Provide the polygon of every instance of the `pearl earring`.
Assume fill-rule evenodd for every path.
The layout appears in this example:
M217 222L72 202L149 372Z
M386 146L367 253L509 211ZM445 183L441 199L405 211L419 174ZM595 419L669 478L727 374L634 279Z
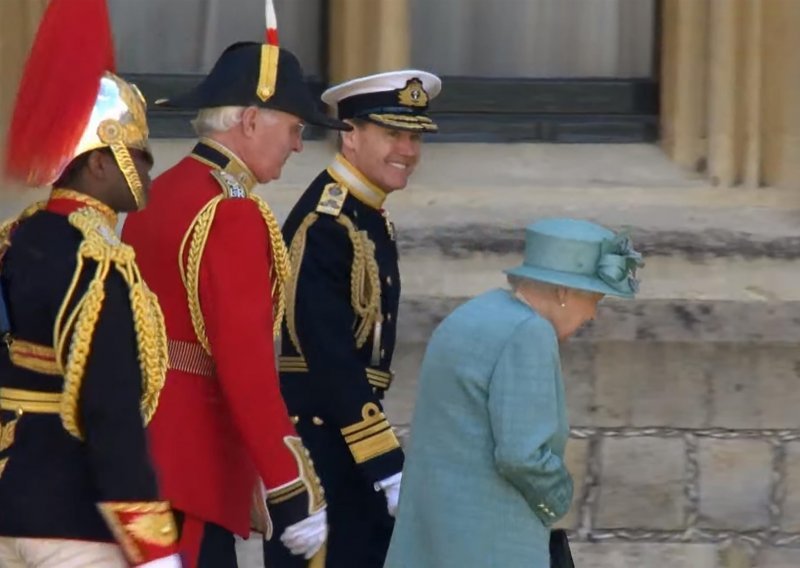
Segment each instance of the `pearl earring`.
M566 303L563 302L560 304L561 308L565 308L566 307Z

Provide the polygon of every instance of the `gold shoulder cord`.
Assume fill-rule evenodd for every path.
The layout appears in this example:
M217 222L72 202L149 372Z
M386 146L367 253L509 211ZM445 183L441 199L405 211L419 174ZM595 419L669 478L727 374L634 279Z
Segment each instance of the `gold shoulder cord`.
M54 327L54 342L58 364L64 377L64 388L60 413L63 426L73 437L83 440L83 433L78 423L78 401L86 366L91 350L93 336L105 297L105 280L112 268L121 274L128 286L143 382L142 387L141 411L145 424L149 423L156 409L165 378L167 366L167 345L164 319L156 297L146 286L137 267L133 249L119 241L101 213L87 207L69 214L69 223L80 230L84 238L77 253L77 266L67 293L58 312ZM86 260L96 261L97 267L86 291L68 314L67 312L75 294ZM62 361L66 353L66 362Z
M211 356L211 350L204 323L199 295L199 280L200 266L218 205L226 195L218 195L209 201L200 211L192 222L183 238L179 251L179 269L184 286L187 291L189 311L196 337L207 353ZM273 314L274 318L273 334L277 338L280 333L282 320L285 310L285 291L290 272L288 253L278 223L266 202L253 194L247 197L255 202L268 229L272 259L270 276L272 283Z
M206 352L210 355L211 351L205 328L199 297L199 271L203 253L206 245L217 206L224 197L221 193L209 201L199 212L190 224L180 246L178 260L181 278L187 293L189 310L196 337ZM188 243L189 247L188 254L184 252Z
M296 231L291 242L288 253L291 272L286 291L286 319L287 327L290 339L298 354L302 355L302 352L296 326L296 297L297 287L302 260L305 252L307 232L310 227L320 216L316 213L310 213L304 219Z
M249 198L256 203L269 232L270 248L272 257L271 268L272 291L274 323L273 333L276 339L280 336L282 322L286 308L286 291L291 275L291 265L289 259L289 254L278 223L273 213L266 202L255 194L250 194Z
M346 228L353 247L353 263L351 271L351 304L360 321L355 331L355 339L357 348L361 348L367 340L373 329L375 323L382 321L381 302L381 293L379 271L375 257L375 245L365 232L359 232L351 220L345 215L339 215L336 221Z
M375 323L382 321L381 302L381 292L378 266L375 257L375 245L364 232L359 232L351 220L344 214L339 214L336 218L337 222L346 228L353 248L353 263L351 269L351 305L360 321L355 331L356 346L360 348L364 345L373 329ZM296 292L300 269L306 246L307 231L318 218L318 214L310 213L303 221L297 230L292 240L289 251L292 271L287 290L287 326L290 338L298 353L302 354L296 326L295 315Z

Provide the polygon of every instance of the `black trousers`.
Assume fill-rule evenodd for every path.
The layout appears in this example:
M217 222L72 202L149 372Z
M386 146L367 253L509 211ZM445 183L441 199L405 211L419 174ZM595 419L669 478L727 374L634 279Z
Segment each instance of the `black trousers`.
M301 419L296 426L297 430L310 453L325 490L329 528L329 536L327 544L326 568L383 568L395 520L388 514L384 492L375 490L371 482L365 478L355 463L340 431L327 425L316 426L309 420Z
M202 535L197 556L198 560L194 567L189 566L185 568L238 568L234 535L226 529L213 523L205 522L202 529ZM179 534L179 538L183 549L183 530L186 517L184 513L176 510L174 514Z
M263 540L264 562L264 568L307 568L310 562L302 556L298 556L292 555L288 549L282 545L280 538L280 534L274 533L270 541Z

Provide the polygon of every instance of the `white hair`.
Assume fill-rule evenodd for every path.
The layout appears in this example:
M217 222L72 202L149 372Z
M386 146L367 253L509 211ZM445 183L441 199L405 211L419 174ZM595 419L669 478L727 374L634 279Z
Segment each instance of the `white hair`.
M216 132L224 132L241 123L243 114L247 107L241 106L224 106L202 109L198 112L197 117L191 122L194 129L198 136L207 136ZM268 109L259 109L264 116L269 116L273 122L276 118L272 110Z
M565 287L539 281L512 274L507 274L507 280L510 287L515 292L524 288L531 289L535 289L544 292L553 293L560 288L567 288Z

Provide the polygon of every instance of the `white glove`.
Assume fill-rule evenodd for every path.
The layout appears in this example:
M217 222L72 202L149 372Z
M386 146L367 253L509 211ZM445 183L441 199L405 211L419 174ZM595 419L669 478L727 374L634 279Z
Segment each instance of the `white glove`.
M402 472L399 472L379 482L375 483L375 490L378 491L383 490L387 501L387 508L390 516L395 517L396 515L399 499L402 476Z
M306 559L311 559L320 549L326 540L328 531L326 510L322 509L316 513L286 528L280 538L282 543L289 549L292 554L297 556L302 555Z
M178 554L174 554L172 555L148 562L139 566L138 568L182 568L182 563Z

